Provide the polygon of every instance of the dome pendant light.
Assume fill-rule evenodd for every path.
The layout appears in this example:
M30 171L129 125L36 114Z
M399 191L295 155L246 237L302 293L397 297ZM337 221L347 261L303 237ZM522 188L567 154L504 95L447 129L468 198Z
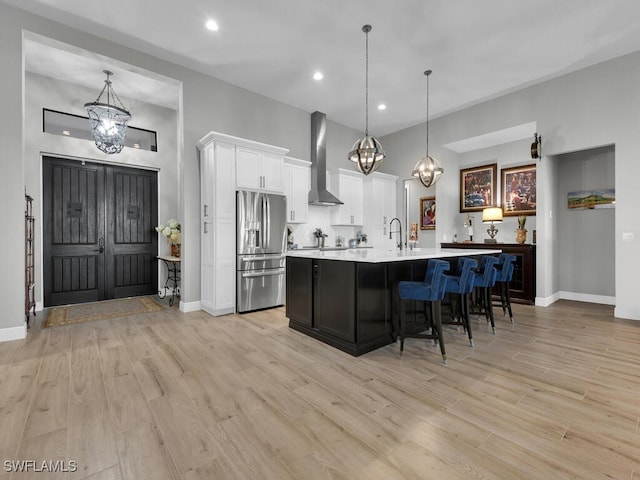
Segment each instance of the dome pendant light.
M368 35L372 28L371 25L364 25L361 30L365 33L366 39L365 72L365 136L354 143L351 150L348 155L348 159L356 164L356 166L362 174L367 175L377 170L386 154L381 144L376 138L369 136L368 129Z
M112 87L112 83L109 78L113 73L107 70L103 70L107 77L105 84L96 101L88 103L84 105L90 119L93 138L98 149L108 154L113 154L120 153L124 147L127 130L127 123L131 118L131 114L127 111ZM99 101L106 90L106 104ZM114 105L117 100L121 106Z
M426 156L417 162L411 174L422 183L427 188L433 185L437 182L444 171L443 169L437 161L429 155L429 77L433 70L427 70L423 73L427 78L427 119L426 150Z

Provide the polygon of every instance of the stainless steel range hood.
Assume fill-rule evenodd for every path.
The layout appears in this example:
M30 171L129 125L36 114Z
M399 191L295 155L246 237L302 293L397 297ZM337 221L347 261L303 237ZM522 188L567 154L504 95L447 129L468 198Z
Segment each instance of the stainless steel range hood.
M309 193L308 202L311 205L322 205L327 206L344 204L339 199L328 191L326 185L326 177L327 173L326 166L326 114L316 111L311 114L311 188Z

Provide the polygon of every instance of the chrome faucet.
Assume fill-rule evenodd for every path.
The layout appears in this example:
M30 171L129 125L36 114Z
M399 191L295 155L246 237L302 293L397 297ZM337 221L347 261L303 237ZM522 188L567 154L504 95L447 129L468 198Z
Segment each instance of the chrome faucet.
M389 239L392 239L392 234L395 233L399 233L399 239L397 245L397 246L401 251L403 247L402 236L402 225L400 220L396 217L394 217L389 223ZM394 221L397 221L399 226L399 230L392 231L391 228Z

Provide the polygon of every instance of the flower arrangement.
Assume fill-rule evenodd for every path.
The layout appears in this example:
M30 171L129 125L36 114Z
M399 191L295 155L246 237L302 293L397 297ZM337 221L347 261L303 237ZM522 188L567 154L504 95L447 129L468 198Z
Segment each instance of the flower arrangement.
M520 230L524 230L526 225L527 217L524 215L519 215L518 218L518 227Z
M179 222L174 219L169 219L166 225L162 224L156 227L155 226L155 230L165 236L171 244L181 244L181 226Z

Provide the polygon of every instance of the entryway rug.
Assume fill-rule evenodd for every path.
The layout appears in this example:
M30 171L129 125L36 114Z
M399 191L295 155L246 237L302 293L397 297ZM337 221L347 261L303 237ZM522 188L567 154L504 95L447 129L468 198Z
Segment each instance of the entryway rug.
M136 297L104 301L82 304L72 305L61 307L55 307L49 310L47 318L44 327L49 327L67 325L99 320L116 318L162 310L165 308L151 297Z

